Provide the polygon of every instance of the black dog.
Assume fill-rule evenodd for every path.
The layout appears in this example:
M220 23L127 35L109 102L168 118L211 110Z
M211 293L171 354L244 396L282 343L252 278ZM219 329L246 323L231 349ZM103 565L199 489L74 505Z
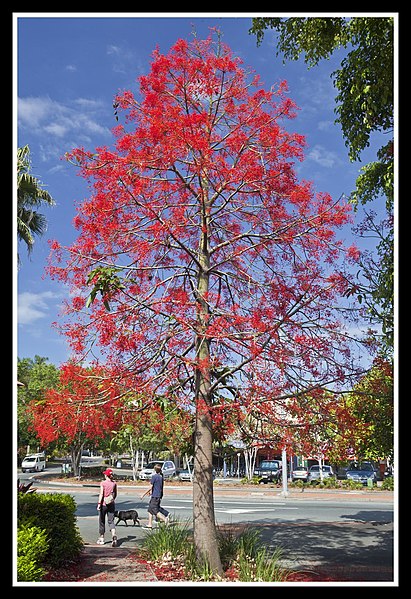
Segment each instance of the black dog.
M124 521L127 527L127 520L133 520L133 523L135 526L136 522L140 525L140 521L138 517L138 512L135 510L127 510L117 511L117 509L114 513L114 516L118 518L116 526L117 526L120 521Z

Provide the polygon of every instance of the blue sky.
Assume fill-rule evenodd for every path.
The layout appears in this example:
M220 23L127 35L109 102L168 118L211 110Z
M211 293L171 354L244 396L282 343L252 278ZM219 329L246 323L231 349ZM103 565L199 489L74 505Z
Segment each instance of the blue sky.
M14 77L16 106L15 117L15 147L28 144L31 150L32 174L38 178L56 201L56 206L42 210L48 221L48 232L37 240L30 259L23 244L18 247L22 263L16 281L16 301L18 305L16 328L17 354L20 358L39 356L48 357L50 362L57 365L67 360L69 354L65 341L51 326L56 319L68 290L47 278L44 271L49 251L47 240L56 239L63 244L72 243L76 233L72 225L76 204L89 195L85 182L77 176L76 169L62 159L65 152L81 145L92 151L96 146L112 144L111 130L116 124L112 103L117 91L125 89L138 90L138 77L149 72L152 52L157 45L165 54L178 38L192 39L193 29L198 37L208 37L210 27L218 27L223 35L223 39L247 66L254 68L267 88L284 79L288 81L290 96L300 108L297 118L287 123L286 128L305 135L307 140L306 157L297 170L299 176L313 181L317 190L329 192L336 198L353 190L361 163L350 164L339 125L334 124L335 92L330 75L338 66L344 54L340 53L309 71L302 60L284 65L275 55L275 33L268 31L261 46L257 47L256 38L248 33L253 15L248 13L180 14L111 13L104 17L98 13L14 13L15 40ZM375 148L371 147L363 156L363 163L373 158Z

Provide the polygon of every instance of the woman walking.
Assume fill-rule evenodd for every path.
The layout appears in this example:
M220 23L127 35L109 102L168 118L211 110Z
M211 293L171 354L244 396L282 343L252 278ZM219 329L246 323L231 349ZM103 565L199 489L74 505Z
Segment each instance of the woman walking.
M117 494L117 485L113 478L113 470L109 468L102 472L105 478L100 485L100 492L98 500L97 509L99 512L99 539L97 540L97 544L104 545L105 523L106 514L107 516L107 523L112 535L112 547L117 547L117 540L115 527L114 523L115 501Z

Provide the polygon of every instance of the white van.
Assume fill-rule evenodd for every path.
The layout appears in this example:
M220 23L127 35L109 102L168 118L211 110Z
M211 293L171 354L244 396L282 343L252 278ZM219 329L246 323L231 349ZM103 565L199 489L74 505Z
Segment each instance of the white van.
M46 466L45 455L43 454L32 454L24 457L21 466L22 472L31 471L36 472L44 470Z

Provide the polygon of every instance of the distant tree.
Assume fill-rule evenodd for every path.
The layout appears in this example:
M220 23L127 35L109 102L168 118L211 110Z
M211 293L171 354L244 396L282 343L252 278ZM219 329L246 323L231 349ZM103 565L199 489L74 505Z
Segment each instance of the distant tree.
M45 393L30 402L29 409L32 419L32 427L44 446L55 441L66 444L71 454L73 469L75 476L80 475L80 463L82 451L87 441L94 442L111 436L111 432L119 427L119 417L115 408L119 397L108 382L109 378L106 372L100 368L94 367L86 368L72 363L68 363L61 366L59 370L59 379L57 387L48 389ZM106 394L105 401L101 402L101 395Z
M376 160L363 166L356 182L356 188L351 194L351 200L355 205L368 203L385 196L387 216L386 223L386 236L377 247L379 270L374 270L370 278L370 268L364 264L364 282L357 296L363 301L367 295L367 303L374 306L369 313L372 320L378 315L385 335L383 340L388 352L392 351L393 341L393 266L394 254L393 221L392 217L394 198L394 145L393 140L394 118L394 19L390 17L299 17L281 18L261 17L253 19L250 33L257 35L257 44L261 43L267 28L278 32L278 54L282 53L285 59L298 60L302 54L309 68L316 66L321 59L328 59L338 48L347 48L348 52L341 62L341 67L331 74L338 93L336 97L336 123L340 124L351 161L359 160L364 149L370 145L370 136L376 132L382 132L387 140L378 150ZM351 293L357 292L354 286Z
M28 145L18 148L17 155L17 231L18 239L25 242L29 255L33 248L35 240L35 236L40 236L44 234L47 229L47 220L45 216L37 211L43 204L50 206L55 205L55 201L47 191L42 188L40 181L29 172L31 168L30 157L30 150ZM18 254L19 265L20 259Z
M17 371L18 379L23 385L18 387L17 396L17 422L18 446L24 453L27 446L36 447L41 443L38 437L30 427L32 423L32 419L28 407L31 401L43 399L48 389L57 388L59 381L59 369L54 365L48 363L48 358L35 355L34 359L28 358L18 358Z
M360 381L349 395L347 401L351 413L355 416L359 423L356 445L357 454L360 458L371 459L389 458L392 462L394 455L394 385L392 364L384 358L379 357L374 360L372 368Z
M144 409L145 401L131 394L121 400L117 409L120 413L122 424L119 430L113 435L111 446L122 449L131 453L134 459L134 476L136 475L137 463L136 457L142 452L154 452L157 458L161 453L166 453L167 458L171 455L184 455L191 445L193 432L193 415L186 410L180 409L175 402L171 402L164 398L156 398L156 402L150 402L150 409Z

